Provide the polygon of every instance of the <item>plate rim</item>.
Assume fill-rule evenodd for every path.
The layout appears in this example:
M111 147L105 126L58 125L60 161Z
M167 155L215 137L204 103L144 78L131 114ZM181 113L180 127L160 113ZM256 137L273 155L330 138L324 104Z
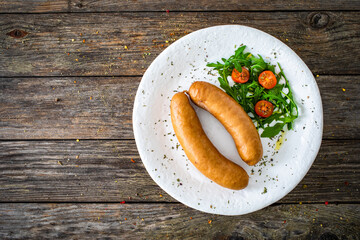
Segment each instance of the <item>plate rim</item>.
M258 211L267 207L283 198L296 188L306 175L312 166L318 154L322 143L323 131L323 107L322 100L319 88L313 74L309 68L303 60L288 46L283 42L277 38L261 30L251 27L245 25L235 24L227 24L223 25L216 25L196 30L182 37L170 45L165 49L154 59L145 72L138 86L133 105L132 120L133 129L135 140L136 146L140 156L142 162L146 170L152 179L159 187L173 198L183 204L193 209L203 212L211 214L231 216L238 216L248 214L253 212ZM171 46L180 44L188 38L190 38L193 34L198 33L202 31L208 31L212 29L219 28L223 28L226 27L238 27L248 29L252 31L256 31L266 35L281 43L281 45L297 57L301 62L303 64L304 70L308 71L312 77L311 79L314 83L314 90L319 97L318 102L320 108L318 110L320 118L319 129L318 141L316 141L317 145L314 149L312 159L309 164L306 170L304 167L304 174L297 183L282 194L279 195L267 204L258 209L242 213L231 214L214 212L207 211L200 209L198 209L182 201L180 197L171 193L160 184L157 178L151 174L151 170L147 164L143 161L145 152L139 146L137 138L139 138L139 132L134 120L137 118L136 111L138 106L139 97L141 93L141 87L144 83L143 79L145 79L149 73L149 69L153 68L157 61L162 55L166 55L168 51L171 51Z

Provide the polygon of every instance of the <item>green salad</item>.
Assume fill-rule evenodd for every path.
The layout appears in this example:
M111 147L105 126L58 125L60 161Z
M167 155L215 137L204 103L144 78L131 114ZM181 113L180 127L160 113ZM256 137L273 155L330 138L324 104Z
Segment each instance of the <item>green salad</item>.
M245 52L246 45L238 47L233 56L232 54L228 59L222 58L222 62L208 63L207 66L212 68L217 71L220 76L218 79L220 83L220 87L229 95L239 103L248 114L253 121L257 129L264 129L260 137L271 138L279 134L286 126L288 130L293 129L294 120L298 117L298 108L293 98L293 95L288 81L279 63L277 63L280 70L279 74L274 71L276 66L265 62L261 55L254 56L249 52ZM230 77L234 83L230 84L229 81Z

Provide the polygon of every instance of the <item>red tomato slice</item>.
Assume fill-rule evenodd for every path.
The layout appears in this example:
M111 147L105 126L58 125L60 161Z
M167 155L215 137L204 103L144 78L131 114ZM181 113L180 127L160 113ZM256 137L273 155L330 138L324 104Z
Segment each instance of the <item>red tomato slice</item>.
M264 100L261 100L257 102L255 106L255 112L260 116L266 118L272 115L274 108L272 103L268 101Z
M249 77L249 71L244 67L242 67L242 71L241 73L234 68L232 72L232 76L231 76L234 82L241 83L246 83L249 79L250 75Z
M260 85L267 89L270 89L276 86L277 80L273 72L268 70L267 71L263 71L259 76L258 80Z

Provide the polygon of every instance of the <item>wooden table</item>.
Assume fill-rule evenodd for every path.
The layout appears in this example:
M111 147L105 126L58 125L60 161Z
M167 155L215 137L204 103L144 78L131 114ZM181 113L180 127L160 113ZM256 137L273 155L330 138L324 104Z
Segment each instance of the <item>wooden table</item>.
M153 239L263 239L359 239L360 233L360 160L359 84L360 80L360 2L356 0L330 1L322 0L270 1L228 0L190 1L129 0L125 1L59 0L0 0L0 115L0 239L68 238L73 239L94 238ZM312 167L306 176L292 192L278 202L262 210L242 216L231 217L207 214L191 209L176 201L155 184L146 171L137 152L132 129L132 111L135 94L142 75L154 58L175 40L198 29L220 24L242 24L260 29L280 39L295 51L307 64L315 76L322 96L324 112L324 131L321 149Z

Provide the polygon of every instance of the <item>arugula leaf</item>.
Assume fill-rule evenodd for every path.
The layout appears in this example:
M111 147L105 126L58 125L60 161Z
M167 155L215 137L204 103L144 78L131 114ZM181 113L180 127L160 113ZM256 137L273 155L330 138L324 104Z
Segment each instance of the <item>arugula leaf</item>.
M218 62L216 63L209 63L205 66L216 68L216 69L224 67L222 66L224 65Z
M273 113L270 117L263 119L262 123L265 124L270 124L275 120L279 119L281 116L281 114L279 113Z
M233 62L233 63L235 67L235 68L240 74L242 71L242 67L240 63L236 61Z
M261 137L262 137L266 138L264 137L270 138L275 136L280 133L280 131L284 128L285 124L286 123L276 123L274 126L265 128L262 134L261 133Z
M239 47L235 52L235 56L234 54L235 58L237 58L242 54L246 47L246 45Z

